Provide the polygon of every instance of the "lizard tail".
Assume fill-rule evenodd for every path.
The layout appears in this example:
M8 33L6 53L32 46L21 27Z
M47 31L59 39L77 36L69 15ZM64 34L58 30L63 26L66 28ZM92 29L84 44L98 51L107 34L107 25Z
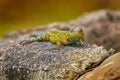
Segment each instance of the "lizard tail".
M27 44L37 41L36 39L33 39L29 40L24 40L19 43L23 45Z
M34 39L28 40L24 40L19 43L23 45L25 44L28 44L33 42L40 41L44 40L44 37L46 33L44 32L43 32L39 34L34 34L30 36L34 37Z

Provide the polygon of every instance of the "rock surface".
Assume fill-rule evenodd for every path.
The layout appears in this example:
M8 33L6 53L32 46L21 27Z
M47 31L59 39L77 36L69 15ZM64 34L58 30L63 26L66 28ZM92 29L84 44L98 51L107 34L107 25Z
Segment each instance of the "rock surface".
M79 75L94 67L101 63L104 59L112 54L113 54L113 50L108 51L102 47L95 46L83 44L84 45L75 45L61 46L61 48L56 50L57 49L53 49L57 46L49 42L36 42L29 44L25 45L21 45L17 43L14 43L18 41L4 40L2 40L0 43L0 76L1 80L71 80L76 79L80 76Z
M84 73L92 69L100 64L103 60L115 52L112 50L109 51L105 49L108 49L113 48L117 51L120 51L120 42L119 44L120 36L119 24L120 20L120 12L114 12L107 10L102 10L100 11L99 11L83 15L83 16L75 20L69 21L71 22L61 23L54 23L43 26L38 27L38 28L23 30L21 31L11 32L4 36L4 38L0 40L0 80L76 80ZM67 30L71 29L71 27L81 27L81 24L85 34L85 38L86 42L94 44L95 43L99 45L103 45L105 48L93 45L84 44L82 45L73 45L63 46L59 49L55 49L56 45L53 44L49 42L35 42L30 44L24 45L20 45L19 42L25 39L31 39L30 35L34 33L37 33L46 31L54 29ZM110 63L111 66L110 66L106 68L110 60L107 61L102 63L101 66L103 65L105 68L103 72L104 74L106 70L111 69L117 75L119 75L119 71L117 74L118 65L117 67L118 61L116 64L114 60L115 65L111 65L113 62ZM100 80L103 79L105 80L114 79L114 78L103 77L101 72ZM87 80L90 75L88 73L84 76L89 75L89 76L82 78L81 76L80 80ZM112 74L108 72L108 76ZM97 73L97 68L92 71L96 70ZM118 60L117 57L115 58ZM100 71L99 69L98 72Z
M92 71L87 73L77 80L120 80L120 53L117 53L107 59L103 62L102 63L101 65Z

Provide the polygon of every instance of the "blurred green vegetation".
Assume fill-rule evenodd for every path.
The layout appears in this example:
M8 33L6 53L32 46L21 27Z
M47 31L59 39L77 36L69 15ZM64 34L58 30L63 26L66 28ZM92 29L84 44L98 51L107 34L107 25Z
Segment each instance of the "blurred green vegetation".
M84 13L87 12L95 10L104 9L110 9L119 10L120 8L120 0L0 0L0 37L4 34L10 31L17 30L25 29L26 28L30 28L34 27L38 25L48 24L49 23L58 21L60 22L64 21L68 21L72 19L74 19Z

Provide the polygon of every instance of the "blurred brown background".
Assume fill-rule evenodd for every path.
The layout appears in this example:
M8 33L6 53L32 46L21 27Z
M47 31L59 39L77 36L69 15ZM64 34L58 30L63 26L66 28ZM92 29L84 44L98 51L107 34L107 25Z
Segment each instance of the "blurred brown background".
M4 34L10 31L15 30L19 30L21 29L35 27L35 26L49 23L57 21L69 21L69 20L77 18L77 17L86 12L102 9L110 9L119 10L120 8L120 0L0 0L0 37Z

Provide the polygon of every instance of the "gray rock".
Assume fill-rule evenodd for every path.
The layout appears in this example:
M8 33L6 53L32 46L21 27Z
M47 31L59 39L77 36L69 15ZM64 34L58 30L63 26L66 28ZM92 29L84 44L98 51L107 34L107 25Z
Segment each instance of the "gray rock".
M61 48L57 49L54 48L57 46L49 42L35 42L30 44L24 45L22 45L18 44L17 39L15 41L13 40L6 39L5 41L4 39L0 41L0 79L3 80L71 80L77 78L81 73L86 71L96 66L101 62L107 57L114 53L112 52L114 51L108 51L102 47L99 47L95 45L86 45L88 44L75 45L61 46Z

